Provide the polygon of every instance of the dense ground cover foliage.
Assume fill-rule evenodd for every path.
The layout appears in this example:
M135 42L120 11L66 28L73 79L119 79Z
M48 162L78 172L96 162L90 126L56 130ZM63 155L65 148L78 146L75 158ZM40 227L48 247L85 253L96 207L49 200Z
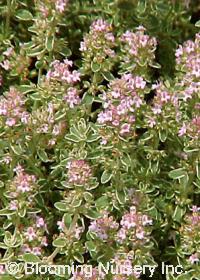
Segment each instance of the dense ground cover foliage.
M200 152L199 148L200 130L200 20L200 5L198 1L187 0L53 0L7 0L0 4L0 184L0 280L23 279L63 279L80 280L109 279L113 280L150 279L185 280L200 279ZM55 269L53 273L26 275L23 263L31 262L47 265L65 265L83 268L68 276ZM107 263L126 267L125 272L106 270ZM154 272L128 269L137 265L155 267ZM180 266L176 272L163 270L163 265ZM100 272L99 264L105 268ZM17 262L17 269L12 265Z

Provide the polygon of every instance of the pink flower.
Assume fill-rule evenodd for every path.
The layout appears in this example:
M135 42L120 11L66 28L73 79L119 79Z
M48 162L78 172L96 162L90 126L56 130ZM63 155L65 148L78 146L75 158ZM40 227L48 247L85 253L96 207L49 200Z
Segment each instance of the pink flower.
M111 29L111 25L102 19L99 19L95 21L92 24L91 29L92 31L101 32L109 32Z
M9 60L4 60L2 64L1 62L0 65L3 69L8 70L10 69L10 64Z
M8 57L11 56L13 52L13 48L12 47L8 47L10 48L7 48L7 50L3 52L3 56L4 55Z
M6 121L6 125L10 126L14 126L16 124L16 120L13 118L8 118Z
M53 68L47 72L46 79L49 81L54 81L63 82L61 83L72 85L77 82L80 81L80 74L79 72L75 70L71 71L70 68L72 65L72 61L65 59L64 62L61 62L57 60L53 61L50 66Z
M9 156L5 156L2 161L3 162L6 164L9 164L12 160L11 156L7 155Z
M107 143L107 139L103 138L102 139L100 143L102 145L106 145Z
M25 235L29 242L34 240L37 236L33 227L28 227L27 232L26 230Z
M126 123L121 126L120 134L122 134L122 135L130 132L130 124L126 124Z
M162 111L161 107L162 108L160 105L156 104L152 109L153 112L156 116L156 114L160 114Z
M87 162L84 160L72 160L67 163L68 174L68 179L69 183L79 185L83 185L87 183L91 177L92 175L91 169Z
M138 240L144 242L148 235L147 231L145 229L146 226L152 225L152 220L146 215L142 215L142 213L138 212L137 211L135 206L132 206L129 212L123 215L120 223L121 227L117 234L118 242L122 243L124 240L128 240L130 239L134 242L138 242Z
M189 259L190 263L193 264L200 261L200 260L197 253L193 254L189 257Z
M79 94L77 89L75 88L70 87L67 91L67 93L64 97L64 100L68 103L70 108L73 108L80 103L80 99Z
M23 193L30 191L30 186L28 182L29 181L24 180L23 179L17 187L18 191L22 192Z
M87 48L85 42L84 41L80 43L80 47L79 50L82 52L87 50Z
M22 252L25 253L30 253L31 251L31 249L28 244L24 244L21 249Z
M187 131L187 127L185 123L184 123L180 129L179 130L178 135L181 136L185 135Z
M36 217L36 227L39 228L41 227L42 228L46 226L44 219L41 217Z
M89 231L94 232L99 238L103 240L107 240L109 237L109 233L118 229L119 225L117 222L115 222L113 217L111 216L109 217L107 212L106 211L102 218L100 218L94 221L92 221L89 227Z
M153 118L149 118L147 122L148 122L150 128L153 128L156 124L156 120Z
M35 255L40 256L41 254L41 248L39 247L35 247L32 249L32 253Z
M58 225L58 229L64 231L65 227L65 225L63 221L58 221L57 224Z
M10 210L17 210L18 208L18 201L16 200L12 201L11 200L9 207Z
M0 275L2 275L6 273L6 271L4 265L0 265Z
M43 246L47 247L48 245L47 238L48 237L44 236L41 241L41 246Z
M80 239L80 236L83 231L84 231L83 227L80 227L76 225L74 232L74 236L76 239Z
M57 11L61 13L63 13L64 12L68 2L68 0L56 0L55 5Z
M146 81L143 81L145 80L141 77L137 76L135 78L134 84L135 83L136 88L139 88L144 89L146 85Z
M19 164L12 170L18 174L22 173L24 170L24 168Z
M194 213L198 213L200 211L200 207L198 207L195 205L193 205L192 208L192 212Z
M110 33L106 33L105 35L105 38L110 41L113 42L115 41L115 38L113 34L109 32Z
M183 49L182 45L179 45L178 49L176 50L175 55L177 58L183 55Z
M145 235L144 231L142 230L138 232L136 232L136 237L139 239L144 239Z

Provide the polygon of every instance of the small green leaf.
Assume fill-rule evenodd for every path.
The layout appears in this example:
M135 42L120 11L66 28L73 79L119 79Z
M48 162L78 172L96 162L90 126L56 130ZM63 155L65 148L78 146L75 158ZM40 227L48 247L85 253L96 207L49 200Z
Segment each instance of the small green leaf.
M92 201L93 199L93 195L89 192L84 192L83 195L85 200L88 201Z
M13 152L17 155L21 155L23 152L22 148L20 147L22 146L17 145L19 146L15 145L10 145L11 148Z
M97 219L101 217L101 214L100 214L94 210L88 209L86 214L84 215L87 217L91 219Z
M9 209L3 208L5 209L1 209L0 212L0 216L7 216L15 214L15 211Z
M40 101L41 100L41 96L38 92L34 92L36 93L30 94L30 98L35 101Z
M88 142L90 143L96 141L101 138L101 136L97 134L92 134L88 136L87 141Z
M67 57L71 56L72 52L71 51L68 47L64 47L64 49L63 47L61 51L58 52L61 54L65 57Z
M6 245L2 242L0 242L0 248L4 249L8 249L8 246Z
M66 238L62 238L60 237L56 239L53 241L53 246L55 247L59 247L60 248L65 247L67 243L67 239Z
M188 153L197 152L200 150L198 148L186 147L182 150L184 150L184 152Z
M66 215L65 213L63 217L64 223L67 229L68 228L69 230L72 220L71 214L66 213Z
M56 209L61 210L59 211L64 211L65 212L67 208L65 203L61 202L56 202L54 205Z
M94 97L90 94L87 92L83 95L82 102L83 104L88 105L92 104L94 101Z
M92 61L91 66L92 71L95 72L99 72L100 68L101 70L101 65Z
M33 85L20 85L19 88L19 90L25 94L28 93L36 91L35 90L35 86Z
M195 276L194 278L195 272L195 270L193 269L189 270L191 271L186 271L179 275L175 280L191 280L195 279L197 280L200 279Z
M116 197L119 203L123 205L125 203L126 199L125 192L124 191L120 191L116 190Z
M165 142L167 138L167 131L162 131L164 130L160 131L159 132L159 138L161 142Z
M75 260L79 262L80 263L84 263L84 259L83 255L79 252L75 252L73 255Z
M32 13L31 15L30 11L23 9L21 9L16 12L16 17L21 20L28 21L28 20L32 20L33 18Z
M196 22L195 25L196 27L200 27L200 20Z
M30 253L27 253L23 255L23 261L29 263L40 263L41 261L39 257L34 254Z
M65 136L65 139L70 141L73 142L77 143L81 141L82 140L75 135L73 134L69 134Z
M105 80L110 81L112 81L114 78L113 74L110 72L102 72L102 74Z
M113 174L106 170L105 169L101 177L101 183L104 184L110 181L113 175Z
M197 160L196 165L196 169L197 177L200 181L200 164Z
M108 207L109 206L109 202L107 197L105 196L101 196L103 197L98 198L95 202L96 207L102 209L104 209Z
M78 197L72 200L74 201L71 202L71 206L75 208L79 207L80 206L82 202L82 198Z
M46 38L45 46L46 48L49 52L53 50L54 46L54 38L55 40L54 36L51 36Z
M148 65L153 68L160 69L161 67L162 66L158 63L155 62Z
M62 119L66 116L66 112L65 112L60 111L56 112L55 116L55 120L58 121Z
M85 243L86 247L88 250L89 251L96 251L96 246L94 242L90 240L91 241L88 241Z
M22 208L18 210L18 215L23 218L24 216L25 218L26 213L26 209L27 211L26 207L22 207Z
M40 45L37 46L31 49L27 50L27 55L31 57L35 57L40 55L45 52L44 46Z
M179 179L183 177L187 174L184 168L179 168L174 170L173 170L169 172L169 177L173 179Z
M44 149L39 149L37 152L37 154L42 162L48 162L49 161L48 156Z
M186 211L184 209L177 205L174 212L173 216L173 220L180 223L182 219L182 218Z

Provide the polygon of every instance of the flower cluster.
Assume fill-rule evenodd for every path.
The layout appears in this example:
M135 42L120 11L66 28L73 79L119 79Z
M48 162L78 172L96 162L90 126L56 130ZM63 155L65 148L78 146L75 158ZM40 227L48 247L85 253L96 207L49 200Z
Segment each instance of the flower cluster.
M3 59L0 65L4 70L9 71L11 76L18 76L22 77L23 80L26 80L27 77L29 73L28 67L29 68L31 62L30 58L25 55L25 53L22 47L19 51L15 50L13 46L9 47L3 52Z
M68 2L68 0L57 0L55 3L55 7L58 12L63 13L65 10L67 6Z
M137 71L135 72L142 74L140 75L145 75L144 69L148 69L148 66L152 66L155 58L155 51L157 46L157 42L155 37L151 37L145 34L146 29L142 26L139 26L136 31L137 32L126 31L121 37L123 57L122 58L123 63L122 64L122 68L126 71Z
M51 89L53 96L55 93L54 94L55 91L58 96L60 92L61 92L63 96L63 100L68 104L69 108L73 108L80 103L81 100L79 96L79 90L73 86L79 81L80 81L80 74L79 72L75 70L71 71L70 68L73 64L71 60L65 59L64 62L59 62L61 61L56 60L51 63L51 69L47 72L46 79L47 85L44 81L44 87L49 86L53 88ZM50 83L49 85L47 84Z
M112 238L112 236L116 231L118 229L119 225L114 219L112 216L108 216L108 214L106 211L103 215L103 217L96 220L92 221L89 227L89 231L90 231L96 234L98 238L99 238L102 240L107 240L108 238Z
M200 84L199 80L200 74L200 68L199 64L200 60L200 33L198 33L197 35L196 33L195 41L190 40L186 41L183 45L179 45L179 46L176 51L176 59L177 81L177 85L178 85L180 89L179 89L181 96L181 98L185 101L186 101L195 97L200 89Z
M10 63L9 58L13 53L14 51L12 47L10 47L6 49L7 50L3 52L4 59L0 64L1 67L5 70L9 70L10 68Z
M80 50L82 54L84 61L84 65L83 65L85 73L86 73L90 72L91 66L91 62L94 66L93 65L92 69L94 72L100 70L101 67L104 71L111 69L112 64L111 62L115 56L115 53L113 49L115 45L115 38L112 32L112 27L109 23L102 19L98 19L92 23L89 34L85 35L83 40L80 45ZM106 59L109 58L111 59Z
M79 72L75 70L71 71L70 68L71 66L72 68L73 62L70 60L66 59L62 62L58 61L60 60L54 60L50 66L52 68L48 71L46 76L47 80L52 81L60 82L64 84L67 84L72 85L77 82L80 81L80 74Z
M192 213L187 214L185 218L186 222L185 224L181 226L180 230L181 236L181 244L183 251L189 253L187 254L191 254L189 258L188 262L192 264L200 261L200 256L199 252L200 240L199 234L200 228L200 207L193 205L191 211L192 209Z
M27 174L22 166L18 164L14 170L12 171L16 172L16 175L12 181L9 186L9 190L10 196L14 199L23 196L24 196L31 199L30 194L31 194L35 192L36 183L36 179L35 175L31 175ZM15 210L17 209L17 202L14 200L11 203L10 209Z
M187 135L188 136L192 138L193 139L197 139L197 141L200 137L200 118L199 116L195 116L190 122L186 123L184 122L182 126L179 130L179 136Z
M78 225L77 223L73 228L70 234L70 235L74 237L74 238L79 240L81 236L82 235L80 234L84 232L84 228L83 227ZM63 221L58 221L57 224L59 231L60 229L61 235L61 236L63 235L64 237L63 232L64 234L68 232L68 230L65 225L64 221L62 220Z
M12 87L11 86L8 92L5 97L1 95L0 104L0 115L5 122L5 126L12 127L19 124L20 122L25 124L28 122L29 114L25 109L25 99L21 92L19 92L16 88Z
M66 10L69 0L54 0L56 1L48 0L43 1L39 0L35 0L36 4L38 7L39 12L46 18L47 17L52 13L52 9L54 12L54 10L59 14L64 14L62 13Z
M50 146L54 145L56 142L58 137L62 134L66 127L66 123L63 121L56 121L55 117L56 111L56 107L53 103L49 103L48 106L43 106L36 110L31 113L28 121L27 128L27 132L29 133L34 130L36 134L44 135L47 142L46 145Z
M176 51L176 69L182 72L185 73L185 80L193 81L197 80L195 81L197 82L200 76L200 68L199 64L200 60L200 34L199 32L196 36L195 41L190 40L186 41L183 45L180 45Z
M181 115L180 116L179 104L179 100L177 95L175 94L161 82L157 83L159 84L153 85L153 90L155 90L155 96L153 100L153 104L149 105L149 109L146 118L147 123L147 127L153 128L156 127L162 129L160 130L176 131L177 129L177 123L179 122Z
M182 102L181 104L182 108L182 123L179 129L178 136L189 136L191 139L191 141L196 140L198 141L200 134L200 126L199 109L200 107L198 102L199 100L198 93L200 89L200 84L199 80L200 74L200 69L199 65L200 59L200 35L199 32L196 36L195 41L190 40L186 41L183 45L180 45L176 51L176 62L177 76L176 81L178 92L179 97ZM190 118L186 118L188 110L188 106L190 108L192 113Z
M48 246L47 239L45 233L48 233L47 228L47 226L43 217L36 215L29 217L29 221L32 221L32 225L30 222L30 225L22 228L21 230L21 234L23 235L25 241L21 248L21 253L32 253L39 256L42 255L43 248L47 246Z
M147 242L149 238L149 232L150 234L148 227L150 225L152 225L152 221L148 216L141 213L137 211L135 206L130 207L130 212L125 214L122 218L120 223L121 227L117 234L118 240L121 244L122 243L128 239L129 241L131 240L134 244L135 247L137 243L143 242Z
M68 171L67 173L68 179L69 184L74 185L83 185L88 184L92 176L92 172L91 168L88 163L84 160L80 159L81 160L74 160L76 159L69 161L66 167L67 167Z
M100 112L98 116L98 120L97 120L99 124L108 125L115 128L118 133L123 136L130 135L131 131L133 131L133 127L137 114L138 109L144 104L143 98L145 90L146 83L142 77L136 76L135 77L131 74L124 74L120 79L116 79L110 82L109 88L110 88L108 92L104 92L102 97L103 103L104 111Z

